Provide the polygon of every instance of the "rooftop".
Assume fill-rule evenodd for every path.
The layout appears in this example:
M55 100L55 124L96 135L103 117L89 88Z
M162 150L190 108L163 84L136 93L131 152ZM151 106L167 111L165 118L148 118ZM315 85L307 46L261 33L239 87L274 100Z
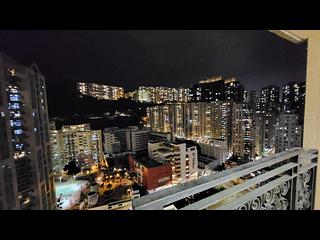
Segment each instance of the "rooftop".
M218 160L216 159L211 157L203 156L205 155L200 155L199 158L198 162L199 161L206 163L210 163Z
M152 168L157 167L162 165L162 164L155 161L147 157L139 157L134 159L140 164L147 168Z
M164 154L168 153L170 153L174 150L170 149L166 148L168 147L163 147L161 148L160 148L156 151Z
M160 143L164 141L160 139L152 140L149 139L149 143Z

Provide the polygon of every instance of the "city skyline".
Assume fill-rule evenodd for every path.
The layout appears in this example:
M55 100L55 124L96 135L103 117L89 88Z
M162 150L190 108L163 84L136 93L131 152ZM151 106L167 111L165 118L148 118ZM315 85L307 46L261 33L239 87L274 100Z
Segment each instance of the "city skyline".
M56 96L55 90L66 80L84 82L95 82L108 85L125 86L129 91L141 86L189 87L200 79L217 75L221 75L225 78L236 77L244 86L248 90L257 90L267 85L274 84L283 85L291 81L305 81L306 45L295 45L277 37L267 31L259 30L210 30L202 31L198 30L154 31L149 30L87 31L2 31L0 33L0 43L4 52L25 64L36 62L40 63L40 68L46 76L49 94Z
M215 31L215 41L209 42L216 46L216 57L200 59L207 64L201 65L194 64L194 57L203 52L197 50L195 56L185 46L205 41L199 33L197 39L180 40L170 54L163 50L184 34L191 36L195 31L176 31L174 38L169 31L156 32L132 31L110 31L113 41L107 52L101 51L101 55L87 55L100 38L91 38L93 45L79 47L80 41L73 44L79 51L71 54L78 61L68 63L68 51L46 54L51 60L37 59L39 55L32 52L34 58L28 66L11 52L0 53L0 158L2 165L0 172L0 209L121 210L153 209L176 210L193 209L240 209L313 209L313 197L308 192L314 185L317 155L313 154L314 150L303 149L305 125L306 82L299 75L305 67L305 61L298 63L295 59L306 45L297 46L294 54L290 45L282 46L284 53L273 48L262 48L273 40L264 34L264 42L257 47L259 31L243 31L230 40L231 32ZM127 70L122 83L83 80L86 74L103 76L100 67L111 59L116 60L102 70L104 75L120 77L114 71L117 65L117 71ZM133 51L149 54L131 57L131 44L127 49L115 41L121 34L121 40L128 44L127 33L144 47ZM271 75L272 81L263 82L243 80L239 71L239 66L247 74L260 74L267 78ZM220 68L200 77L198 72L213 63ZM186 87L178 79L186 73L191 80L194 73L199 75ZM261 191L277 191L277 200L261 195ZM150 76L151 84L138 82L136 76ZM80 32L85 41L97 33ZM134 68L139 74L132 74L131 66L146 66L146 69ZM169 192L182 191L190 192L180 197ZM161 193L170 195L167 204L163 203ZM154 78L154 73L164 78L160 83ZM52 75L60 76L60 83L53 81ZM286 74L286 67L290 67L293 77ZM52 67L42 69L36 62ZM252 203L261 198L261 206ZM199 186L200 192L194 192L194 186ZM225 194L231 194L224 199L217 199ZM52 111L50 103L59 108ZM206 53L212 56L210 45ZM195 68L185 68L187 62ZM111 49L112 54L106 58L106 53ZM83 79L72 80L79 74ZM78 40L69 36L66 41ZM247 63L251 64L251 70L246 69ZM247 50L255 45L253 53ZM170 77L179 76L176 81ZM254 198L248 202L248 195ZM237 49L239 42L243 48ZM20 51L28 59L27 53ZM292 39L293 34L285 35ZM35 50L42 53L40 47ZM204 44L202 50L209 46ZM212 181L213 185L204 183ZM285 33L280 29L278 34Z

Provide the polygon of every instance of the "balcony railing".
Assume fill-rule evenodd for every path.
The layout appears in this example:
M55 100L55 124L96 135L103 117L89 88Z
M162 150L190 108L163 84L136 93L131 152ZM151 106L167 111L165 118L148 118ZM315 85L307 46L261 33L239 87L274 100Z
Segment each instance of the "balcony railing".
M314 206L315 179L316 173L318 153L316 150L306 150L299 148L295 148L245 164L208 176L191 181L133 200L133 210L162 210L168 206L173 205L179 210L311 210Z

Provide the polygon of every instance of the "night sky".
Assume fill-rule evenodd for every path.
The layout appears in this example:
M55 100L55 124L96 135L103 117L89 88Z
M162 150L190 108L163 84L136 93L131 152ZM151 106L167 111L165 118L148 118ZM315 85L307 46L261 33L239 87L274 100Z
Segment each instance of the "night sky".
M75 31L67 30L6 31L0 30L0 51L4 52L23 64L30 64L35 61L46 78L49 93L55 92L66 80L99 82L109 85L123 86L127 90L131 90L141 85L152 86L162 85L172 87L188 87L203 77L214 75L221 75L225 77L234 76L243 83L247 90L258 89L267 85L274 84L281 86L288 81L305 81L306 45L295 45L267 31L245 30L151 30L141 30L119 31L100 30Z

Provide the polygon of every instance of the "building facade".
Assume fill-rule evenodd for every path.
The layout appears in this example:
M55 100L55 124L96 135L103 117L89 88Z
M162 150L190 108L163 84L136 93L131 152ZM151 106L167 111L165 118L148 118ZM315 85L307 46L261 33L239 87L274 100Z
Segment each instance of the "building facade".
M48 112L46 94L45 78L34 63L31 67L21 65L7 55L0 53L0 163L1 167L0 174L0 209L21 209L25 210L36 209L56 209L56 203L54 181L50 152Z
M272 85L270 85L270 86L262 88L260 96L260 110L271 111L280 111L280 88L276 86Z
M224 88L225 88L224 92L225 98L224 100L229 101L236 102L234 103L246 102L248 99L247 94L244 90L244 88L242 84L234 78L231 78L224 81Z
M132 152L136 152L140 151L147 150L148 143L150 130L146 129L140 129L136 128L131 131L131 150Z
M282 109L284 113L295 113L299 115L299 123L303 126L304 118L305 94L305 92L306 82L291 82L287 84L282 88Z
M190 93L190 100L193 102L203 102L224 101L233 101L238 103L243 101L244 95L244 89L242 85L235 78L231 78L223 80L221 76L214 77L208 78L198 81L200 82L191 86Z
M172 88L160 86L158 87L152 87L140 86L136 91L135 95L134 100L141 102L155 103L158 104L173 102L187 102L190 100L189 93L190 90L187 88Z
M145 128L140 129L135 126L131 126L127 128L117 128L119 127L106 128L104 131L104 149L106 154L111 155L120 153L131 152L136 152L146 150L149 137L150 130Z
M201 151L201 155L207 156L208 157L213 158L219 162L219 164L224 164L227 158L228 152L227 140L218 140L212 139L210 142L206 143L199 143L199 144Z
M280 114L280 116L279 121L276 126L276 142L275 151L276 153L290 149L296 147L301 147L302 145L302 127L299 123L299 115L297 114L284 113Z
M91 130L90 124L80 124L78 125L66 125L61 127L63 128L59 131L61 142L61 148L62 150L61 155L63 159L63 164L67 163L71 161L76 161L77 165L81 167L88 167L105 162L102 145L102 135L100 130Z
M251 112L251 114L255 113L256 111L260 109L260 94L256 91L251 91L249 92L248 103L248 107Z
M149 135L149 141L173 141L174 139L174 137L172 133L168 133L156 132L150 132Z
M77 84L77 88L79 92L83 95L85 95L93 97L102 100L100 99L109 100L117 100L123 98L124 98L124 89L123 87L111 86L100 84L94 83L78 82Z
M145 187L148 190L154 190L158 188L172 183L172 168L170 163L160 163L146 157L137 157L130 154L129 157L129 161L130 169L134 171L137 175L137 183L141 186Z
M240 104L234 104L232 114L232 141L233 155L239 157L246 162L251 160L253 155L253 138L252 125L252 121L249 110L246 104Z
M221 76L216 76L214 77L208 78L200 80L199 83L192 85L191 89L190 90L190 97L192 102L201 102L220 101L224 100L224 81L223 81Z
M161 163L170 163L172 167L172 179L173 183L177 183L184 182L197 176L198 168L198 154L196 146L190 146L185 143L167 142L148 142L148 154L150 158L155 160Z
M63 152L63 144L62 134L60 134L60 131L56 129L55 122L50 122L49 125L50 144L51 154L51 159L53 167L53 171L56 173L60 173L63 171L63 167L68 163L63 157L62 150Z
M232 132L231 119L233 101L217 101L208 103L204 102L182 103L160 105L147 108L147 118L148 122L147 125L153 132L172 133L173 137L183 138L192 140L205 141L208 139L219 139L227 141L229 152L231 151L231 134Z
M253 123L254 154L254 156L266 156L274 153L275 149L275 130L281 109L280 100L280 96L279 87L278 87L272 85L267 87L262 88L258 101L257 99L258 95L254 92L252 92L252 101L249 101L249 107L250 113L252 117Z

